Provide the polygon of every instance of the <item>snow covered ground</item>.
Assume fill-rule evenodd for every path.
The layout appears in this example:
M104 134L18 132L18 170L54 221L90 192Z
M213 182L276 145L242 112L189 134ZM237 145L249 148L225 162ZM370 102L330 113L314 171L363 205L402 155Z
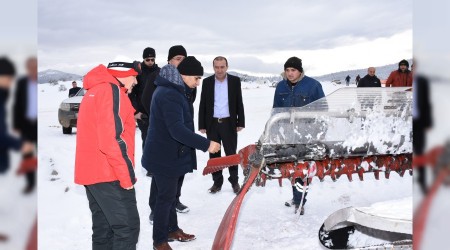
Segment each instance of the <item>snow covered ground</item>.
M439 187L434 198L431 203L427 219L423 236L422 243L420 246L416 245L417 249L423 250L448 249L448 236L450 221L450 199L448 198L450 194L450 185L443 185ZM433 111L432 115L433 119L433 128L428 131L428 141L427 148L431 148L440 145L444 145L446 141L450 140L450 131L449 127L450 121L450 117L448 114L448 107L450 107L450 100L448 96L450 92L450 83L443 81L445 82L434 82L431 86L430 91ZM421 193L417 185L414 185L414 207L417 208L423 200ZM427 177L429 185L432 185L434 180L432 170L427 168Z
M35 191L28 195L23 195L22 190L26 185L25 176L16 176L16 171L19 165L21 157L20 153L13 152L9 171L4 175L0 175L0 195L1 199L0 206L0 234L5 234L9 238L7 242L0 242L0 250L10 250L25 249L27 241L37 214L37 192Z
M352 206L369 206L373 203L401 199L412 196L413 189L412 182L413 178L407 174L402 178L393 172L389 180L382 178L378 181L371 175L365 176L365 181L361 182L356 177L352 183L343 178L335 182L328 178L321 182L316 178L310 187L305 215L300 217L293 213L293 208L284 207L284 202L292 198L292 191L288 180L284 180L283 187L279 187L277 181L268 181L265 188L252 187L244 200L239 218L234 240L233 249L321 249L317 236L319 228L328 215L341 208ZM67 97L68 91L59 92L58 87L47 84L39 84L39 188L38 192L39 232L39 249L91 249L91 216L84 188L73 183L75 149L76 143L76 128L73 135L63 135L57 116L59 103ZM181 201L192 209L188 214L178 214L179 225L184 230L197 236L195 241L185 243L175 242L170 245L176 249L210 249L217 229L229 204L235 196L229 184L225 182L221 192L212 196L206 191L212 184L212 176L202 176L202 171L208 159L208 153L197 152L199 170L186 176L182 191ZM243 83L243 97L246 116L246 127L238 136L238 149L257 141L270 114L275 89L265 85L250 83ZM138 208L141 219L141 228L138 249L152 249L152 227L148 221L149 210L148 201L151 178L145 176L145 170L140 166L141 147L140 130L136 129L136 175L138 179L136 186ZM338 88L346 86L323 82L324 94L329 94ZM197 113L200 92L194 106ZM240 168L240 183L244 176ZM68 89L71 82L64 82ZM224 175L226 179L229 172L225 170ZM196 125L198 117L194 117Z

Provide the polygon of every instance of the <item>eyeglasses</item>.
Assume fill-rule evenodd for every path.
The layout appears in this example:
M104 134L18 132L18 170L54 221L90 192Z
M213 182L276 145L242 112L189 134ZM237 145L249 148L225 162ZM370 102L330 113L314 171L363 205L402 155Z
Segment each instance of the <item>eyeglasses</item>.
M145 61L148 62L150 61L154 62L155 60L155 58L146 58Z

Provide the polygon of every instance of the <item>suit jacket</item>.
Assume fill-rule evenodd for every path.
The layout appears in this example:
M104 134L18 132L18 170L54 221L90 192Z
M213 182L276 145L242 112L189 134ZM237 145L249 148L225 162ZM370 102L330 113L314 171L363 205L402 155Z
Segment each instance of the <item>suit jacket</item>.
M228 80L228 98L229 110L232 128L236 131L236 127L245 127L245 121L244 108L242 98L241 83L240 78L232 75L227 74ZM208 131L211 126L213 121L214 107L215 78L215 75L213 75L204 79L202 89L199 110L199 121L198 125L199 129L205 129Z
M23 77L19 79L17 83L17 87L15 93L15 99L13 109L13 128L22 132L29 129L29 127L27 127L28 122L27 121L26 115L28 103L28 79L27 77Z
M419 114L419 115L418 119L415 119L416 124L422 127L423 128L428 128L432 127L432 118L431 116L432 112L432 108L430 102L429 84L427 79L425 77L418 75L415 80L415 86L413 86L417 88L417 101L417 106Z

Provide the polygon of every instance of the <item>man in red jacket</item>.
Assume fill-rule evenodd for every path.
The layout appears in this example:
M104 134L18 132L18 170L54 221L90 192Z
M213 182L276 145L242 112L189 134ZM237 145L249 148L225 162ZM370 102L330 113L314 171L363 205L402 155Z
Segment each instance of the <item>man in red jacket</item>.
M135 111L127 95L132 92L133 86L137 83L136 77L140 72L139 62L128 63L117 62L109 64L107 69L104 65L97 66L86 74L83 85L87 91L80 105L77 126L77 138L75 168L75 183L85 186L90 209L92 213L93 232L92 237L92 249L136 249L140 228L140 222L136 202L136 194L133 186L136 181L134 169L135 132L136 128L134 116Z
M409 64L407 60L404 59L399 62L399 66L398 70L392 71L389 76L386 82L386 87L408 87L412 86L412 81L413 79L411 71L409 69Z

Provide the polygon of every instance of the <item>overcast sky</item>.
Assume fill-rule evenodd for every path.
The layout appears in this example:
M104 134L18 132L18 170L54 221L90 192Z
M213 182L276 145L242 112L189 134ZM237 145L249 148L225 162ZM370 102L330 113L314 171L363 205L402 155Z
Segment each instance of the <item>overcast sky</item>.
M91 68L101 63L105 64L118 58L126 58L142 60L142 52L145 47L150 46L156 49L156 62L161 66L167 63L168 49L173 45L181 44L186 48L188 55L194 55L201 61L207 72L212 72L212 59L219 54L229 58L229 70L259 74L279 74L283 69L284 62L291 56L297 56L303 60L303 66L307 75L316 76L337 71L396 63L403 59L412 58L412 1L372 0L311 1L285 0L273 1L269 0L187 1L178 0L154 1L122 1L100 0L92 1L82 0L76 1L40 0L38 6L39 70L54 69L80 74L84 74Z
M0 56L6 56L12 60L15 64L19 74L25 74L25 69L24 65L26 60L31 56L36 56L37 46L37 1L23 0L16 0L14 1L4 1L1 6L0 25L1 34L0 43Z

